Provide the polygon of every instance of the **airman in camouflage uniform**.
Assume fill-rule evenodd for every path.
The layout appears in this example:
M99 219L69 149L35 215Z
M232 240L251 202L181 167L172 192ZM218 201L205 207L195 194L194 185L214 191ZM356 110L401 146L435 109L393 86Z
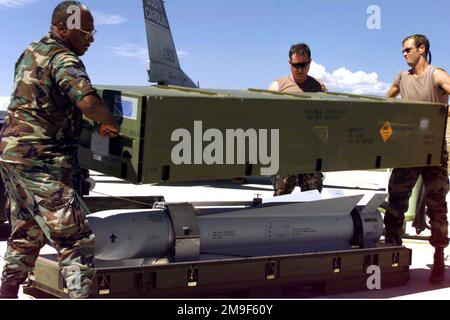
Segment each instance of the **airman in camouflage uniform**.
M34 266L40 250L47 242L57 250L60 267L71 297L82 298L89 296L94 270L94 236L85 217L84 204L77 194L74 184L74 173L78 171L77 150L82 124L82 114L102 124L101 134L114 137L119 130L108 107L102 103L91 83L84 66L79 57L85 53L93 40L93 18L86 7L76 1L64 1L55 8L52 18L52 30L39 41L32 43L23 53L16 64L14 90L1 133L0 158L1 172L10 201L10 219L12 231L8 244L2 278L0 298L16 298L19 284L23 283ZM69 28L67 23L69 14L67 9L71 5L79 6L81 13L81 28Z
M402 242L401 237L403 233L404 214L408 209L408 203L413 189L420 175L423 179L425 188L425 201L427 208L427 213L430 219L431 229L430 243L435 249L433 267L429 280L433 283L441 283L445 278L444 249L449 244L448 235L447 207L446 196L449 190L448 167L448 154L446 150L442 157L440 166L413 168L398 168L393 170L389 183L389 206L384 217L385 229L385 242L401 246ZM400 72L388 92L388 97L396 97L399 93L404 99L426 101L447 104L450 91L450 75L444 70L431 65L430 43L425 36L416 34L404 38L402 53L407 63L412 69ZM427 58L430 53L430 59Z
M270 85L269 90L295 93L306 92L321 92L326 91L325 85L321 82L308 75L311 61L311 51L308 45L301 43L292 46L289 52L289 63L291 67L291 75L283 77L275 81ZM323 185L323 174L320 172L292 175L277 175L272 177L274 189L274 196L278 196L292 193L298 183L302 192L316 189L321 192Z

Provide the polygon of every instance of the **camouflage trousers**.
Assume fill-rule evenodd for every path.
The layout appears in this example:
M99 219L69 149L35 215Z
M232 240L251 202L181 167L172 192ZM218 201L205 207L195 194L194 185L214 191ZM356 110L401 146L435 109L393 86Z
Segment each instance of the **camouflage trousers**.
M316 172L308 174L286 175L277 175L272 177L272 181L274 188L274 196L279 196L289 194L293 191L298 183L300 187L302 192L307 191L314 190L318 189L320 193L323 188L323 174L320 172Z
M2 282L15 286L24 282L29 274L33 269L41 248L47 243L53 246L58 252L58 260L69 294L71 298L84 298L90 295L91 285L94 274L94 236L82 211L83 203L74 190L70 173L64 170L48 169L48 167L26 167L22 165L0 162L1 172L9 198L9 215L12 230L4 260L5 264L2 275Z
M387 242L398 244L402 244L401 237L403 233L404 213L408 210L409 200L413 189L420 175L422 176L426 193L425 197L425 201L427 208L427 214L430 220L431 230L430 244L436 248L444 248L449 244L448 235L447 207L446 196L449 190L449 184L447 164L449 154L445 154L442 166L394 169L391 175L389 183L389 205L385 215L384 221L386 230L385 234Z

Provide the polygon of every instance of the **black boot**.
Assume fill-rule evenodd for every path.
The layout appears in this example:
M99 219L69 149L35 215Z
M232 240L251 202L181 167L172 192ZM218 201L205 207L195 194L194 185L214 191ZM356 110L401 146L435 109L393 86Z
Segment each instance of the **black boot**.
M385 243L387 244L391 244L397 246L401 246L403 242L402 241L401 233L400 231L396 232L395 231L391 231L386 228L385 231Z
M19 286L15 286L6 284L4 281L1 285L0 290L0 299L18 299L18 296Z
M445 279L445 272L444 253L444 249L442 248L436 248L435 251L434 256L434 260L432 269L431 274L429 280L432 284L437 284L442 283Z

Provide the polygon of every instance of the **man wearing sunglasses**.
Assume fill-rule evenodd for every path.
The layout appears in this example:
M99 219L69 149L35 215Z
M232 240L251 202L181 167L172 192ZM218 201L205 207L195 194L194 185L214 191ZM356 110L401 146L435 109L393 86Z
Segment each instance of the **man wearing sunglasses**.
M431 283L440 283L445 280L444 248L448 246L448 229L446 196L449 190L448 167L447 168L448 154L446 151L442 160L442 166L414 168L402 168L393 170L389 183L389 206L384 217L386 242L397 245L402 245L401 237L403 232L404 214L408 208L409 197L420 175L423 179L425 188L425 199L427 207L427 214L430 218L431 230L430 243L435 249L433 268L429 279ZM401 71L396 78L388 91L387 96L396 97L399 93L403 99L442 103L447 105L450 92L450 77L448 73L440 68L430 65L431 60L430 43L424 35L416 34L405 38L403 42L402 54L411 69L407 71Z
M311 50L307 44L301 43L292 46L289 51L289 56L290 74L275 81L270 86L268 90L292 93L311 92L322 92L326 91L325 85L321 82L308 75L311 62ZM273 176L272 180L274 188L274 195L278 196L292 193L298 183L302 192L316 189L320 192L323 187L323 174L320 172L313 172L315 173L291 175L281 175Z
M116 137L119 129L112 114L93 88L80 57L85 54L94 40L94 20L87 7L76 1L64 1L55 8L52 16L51 31L40 40L32 43L19 58L15 68L15 81L12 97L0 136L0 168L10 202L9 213L12 230L4 259L5 263L1 279L0 298L17 298L19 286L33 269L40 250L48 242L58 251L58 259L62 274L65 279L70 297L79 298L89 297L94 270L94 236L82 211L85 207L77 191L75 173L79 170L77 152L82 125L82 115L100 123L100 135ZM74 13L80 21L78 28L71 26Z

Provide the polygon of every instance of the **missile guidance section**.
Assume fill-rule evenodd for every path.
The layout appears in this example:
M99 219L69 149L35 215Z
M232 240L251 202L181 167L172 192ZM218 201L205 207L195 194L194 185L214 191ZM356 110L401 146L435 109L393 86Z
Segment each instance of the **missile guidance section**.
M170 257L175 262L197 260L204 254L247 257L331 251L375 247L383 232L382 216L376 208L384 201L385 195L377 195L372 201L374 205L359 212L355 207L363 196L355 196L301 203L274 204L242 209L217 208L211 209L195 209L189 204L167 204L151 210L115 210L96 213L87 217L96 237L96 260L115 260Z

